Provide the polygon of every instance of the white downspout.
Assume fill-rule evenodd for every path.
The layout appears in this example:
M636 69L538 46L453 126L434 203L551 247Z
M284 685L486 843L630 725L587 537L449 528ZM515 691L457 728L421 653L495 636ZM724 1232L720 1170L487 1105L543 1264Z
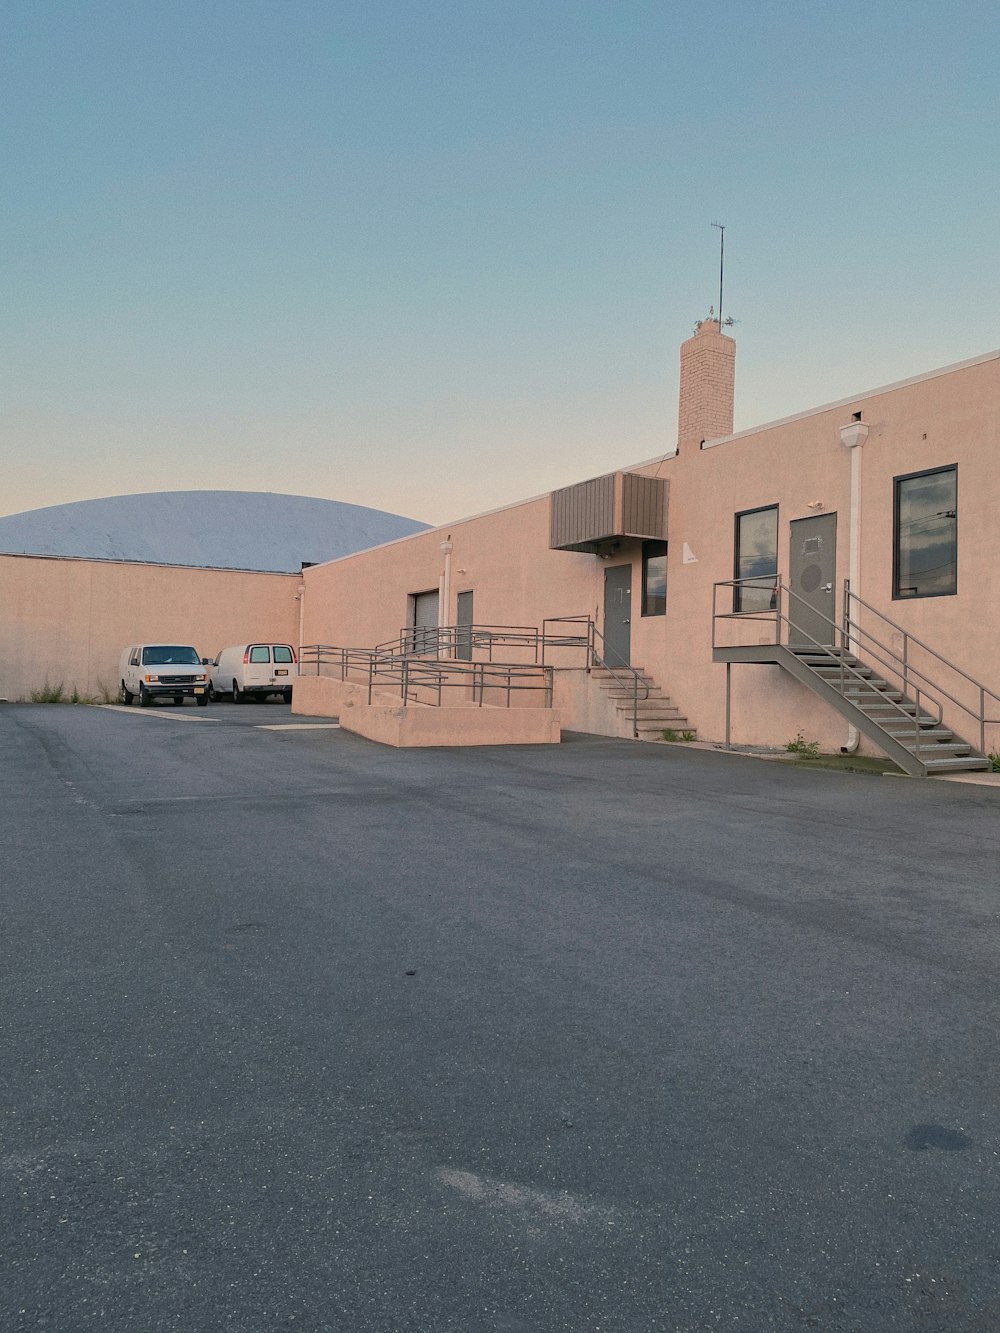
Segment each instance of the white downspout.
M451 623L450 617L451 597L451 565L453 546L450 538L440 544L440 550L443 557L443 568L440 580L439 613L439 628L447 628Z
M849 424L840 428L841 443L851 451L851 485L849 519L849 565L848 574L851 592L860 596L861 486L861 447L868 438L869 426L861 420L860 411ZM855 753L860 741L859 729L849 724L846 744L842 748L842 753Z

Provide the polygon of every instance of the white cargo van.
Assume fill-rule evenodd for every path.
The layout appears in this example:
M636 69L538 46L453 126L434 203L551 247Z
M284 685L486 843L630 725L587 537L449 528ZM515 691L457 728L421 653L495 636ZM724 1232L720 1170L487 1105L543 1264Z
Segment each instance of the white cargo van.
M271 694L280 694L285 702L291 702L292 687L297 661L295 649L289 644L257 643L227 647L221 650L210 665L210 698L230 694L234 703L242 703L252 699L257 700Z
M181 706L186 696L194 697L199 706L207 705L209 685L207 670L195 648L187 645L157 643L132 645L123 650L120 663L120 701L128 706L136 696L141 707L148 707L154 698L164 697Z

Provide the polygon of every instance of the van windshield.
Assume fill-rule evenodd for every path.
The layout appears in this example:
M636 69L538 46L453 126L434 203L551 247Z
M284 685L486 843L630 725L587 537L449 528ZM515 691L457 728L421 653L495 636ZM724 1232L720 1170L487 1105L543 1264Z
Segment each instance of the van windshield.
M200 658L194 648L189 646L165 645L143 647L142 654L142 665L200 665Z

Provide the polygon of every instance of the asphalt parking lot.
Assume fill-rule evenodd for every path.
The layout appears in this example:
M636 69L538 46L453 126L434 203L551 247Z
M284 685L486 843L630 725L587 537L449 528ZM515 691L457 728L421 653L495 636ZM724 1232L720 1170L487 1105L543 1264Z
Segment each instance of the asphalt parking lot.
M1000 1328L1000 1090L995 1058L1000 970L997 790L792 769L739 757L571 735L561 747L394 752L273 703L239 708L0 706L2 1097L0 1327L13 1330L475 1330L528 1333L736 1330L969 1333Z

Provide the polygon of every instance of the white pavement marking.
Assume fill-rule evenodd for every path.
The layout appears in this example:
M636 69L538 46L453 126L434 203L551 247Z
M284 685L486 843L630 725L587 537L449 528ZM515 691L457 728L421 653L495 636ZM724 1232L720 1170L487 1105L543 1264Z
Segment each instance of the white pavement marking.
M259 729L276 731L340 729L340 723L294 723L292 724L255 724L253 729Z
M157 717L163 720L189 722L220 722L220 718L189 715L185 716L178 713L148 709L141 709L123 705L98 705L109 711L116 711L136 716Z

